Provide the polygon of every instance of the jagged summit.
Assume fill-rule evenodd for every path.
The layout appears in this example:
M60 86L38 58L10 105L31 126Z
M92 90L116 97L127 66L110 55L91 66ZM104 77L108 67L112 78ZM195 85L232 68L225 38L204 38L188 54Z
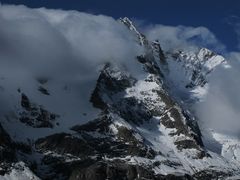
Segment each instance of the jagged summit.
M202 97L206 91L205 89L209 74L218 66L223 65L227 67L228 65L225 59L221 56L206 48L191 49L187 50L176 49L164 53L161 47L159 40L156 40L151 42L141 33L138 30L132 21L129 18L125 17L118 20L126 25L129 29L135 33L138 38L141 45L145 46L146 52L146 56L150 57L154 60L161 71L161 74L165 76L165 84L169 87L169 91L174 93L172 94L178 99L183 100L189 99L191 102L191 99L198 99Z
M208 84L207 83L212 71L214 71L216 67L221 66L227 66L226 60L220 55L218 55L211 51L205 48L199 48L199 49L192 51L187 50L187 51L180 50L176 50L172 52L168 52L166 55L169 69L173 69L164 75L167 79L167 83L174 95L182 100L187 101L191 101L194 99L199 100L204 96L207 91Z
M128 17L123 17L125 18L119 18L119 21L124 24L132 31L135 33L136 33L137 36L139 40L140 45L142 45L146 44L146 37L144 35L139 32L133 23Z

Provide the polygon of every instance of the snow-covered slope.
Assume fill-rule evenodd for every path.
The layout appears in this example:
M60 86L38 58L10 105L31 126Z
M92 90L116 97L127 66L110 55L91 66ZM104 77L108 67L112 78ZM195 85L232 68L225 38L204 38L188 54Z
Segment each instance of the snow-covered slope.
M31 170L30 171L28 167L26 167L26 166L23 162L19 162L15 164L14 164L10 172L7 173L2 176L0 176L1 180L40 180L37 176L33 174Z
M129 68L123 63L106 62L101 64L100 69L96 76L84 81L72 81L68 78L56 76L50 77L36 77L30 73L19 71L11 74L12 68L1 68L0 77L0 98L5 107L0 110L2 129L0 125L0 144L1 174L0 178L5 179L64 179L196 179L226 179L240 174L239 157L239 140L213 133L214 139L222 145L221 152L213 151L205 146L202 134L195 116L189 107L193 102L202 98L207 90L208 78L217 66L228 66L223 57L205 48L189 51L163 52L159 41L150 42L143 34L139 32L130 19L122 18L118 21L134 35L137 43L145 50L136 57L131 59L133 67ZM7 153L11 159L1 155Z
M197 100L201 100L205 94L207 90L208 84L208 77L214 69L218 66L222 65L227 67L227 64L224 58L205 48L198 48L200 49L184 50L177 50L173 52L167 52L167 59L169 71L164 73L167 80L168 86L172 89L170 89L177 97L186 102L186 101Z

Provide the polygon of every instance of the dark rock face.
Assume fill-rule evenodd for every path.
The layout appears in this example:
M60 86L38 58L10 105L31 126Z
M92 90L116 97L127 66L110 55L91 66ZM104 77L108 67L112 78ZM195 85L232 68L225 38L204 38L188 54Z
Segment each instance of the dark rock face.
M112 122L110 117L107 114L109 113L106 111L104 111L99 118L82 125L77 125L71 128L71 130L75 131L79 133L84 132L98 132L103 134L107 134L111 133L111 131L109 127L110 126Z
M193 175L193 178L200 180L213 180L224 179L228 179L226 178L232 175L232 173L231 172L227 173L220 171L213 170L209 169L210 170L205 170L198 172Z
M0 153L1 154L0 157L1 161L13 161L15 158L14 151L12 151L13 145L13 143L10 137L5 131L0 124L0 146L2 147Z
M162 49L159 41L157 40L153 42L152 43L153 50L156 54L157 53L158 56L161 63L162 64L166 64L167 62L166 61L166 57Z
M91 165L92 166L76 169L72 172L72 173L70 177L71 180L77 179L86 180L94 180L117 179L115 180L130 179L143 178L150 179L154 179L154 173L150 170L149 170L139 167L132 165L128 165L123 162L99 162Z
M79 157L82 159L91 158L91 156L97 156L102 158L106 156L110 158L117 157L124 157L130 155L151 158L155 157L155 152L151 148L146 146L141 142L134 137L134 132L123 127L119 127L117 136L114 136L108 126L102 126L107 124L106 120L103 123L96 119L95 121L83 126L76 126L72 128L74 130L78 132L79 136L74 136L70 134L63 133L59 134L55 134L41 139L37 140L35 146L37 150L44 152L51 151L55 153L63 155L66 154L70 154L73 156ZM94 137L94 133L99 133L98 137ZM98 128L98 124L100 128L96 132L94 127ZM88 129L89 125L93 125L94 126ZM101 130L101 126L105 128Z
M50 95L50 92L49 94L48 90L41 86L39 86L38 90L44 95Z
M94 149L83 140L72 136L72 135L64 133L60 133L62 134L55 134L42 139L37 140L36 143L36 149L46 150L50 150L55 152L55 153L64 155L65 154L72 154L72 155L84 158L86 156L94 155Z
M192 180L191 176L187 175L180 176L172 175L163 176L159 175L155 175L153 171L150 169L142 167L137 165L133 165L127 164L121 161L117 161L107 162L102 161L93 164L87 167L73 169L75 170L71 173L70 180L103 180L107 179L112 180L132 180L139 179L164 180Z
M133 122L137 124L149 120L152 116L150 111L148 110L143 102L139 102L136 98L132 97L124 98L125 93L124 91L128 88L133 87L136 82L136 80L118 69L114 69L109 63L100 74L97 83L96 87L91 97L91 101L95 107L103 110L106 109L110 109L116 113L124 119L130 122ZM114 99L116 94L118 94L118 100ZM104 96L110 100L107 101L103 99ZM119 77L115 76L116 73L120 73ZM113 102L113 100L116 101L117 102Z
M82 135L82 137L89 139L94 142L102 141L102 143L97 145L93 143L92 142L92 146L95 150L99 156L120 157L124 157L128 155L136 155L136 156L152 158L155 156L155 152L149 147L145 145L142 141L138 140L135 136L135 132L132 130L128 129L125 127L116 127L117 129L117 134L114 134L110 128L112 124L113 119L109 116L106 115L101 118L90 122L84 125L78 126L73 127L72 129ZM91 137L91 134L96 133L96 132L102 135L104 135L104 138L95 138Z
M149 55L139 56L137 57L138 61L144 65L144 67L145 71L149 72L151 74L161 74L159 75L163 76L159 68L156 63L157 62L151 61L155 58L150 54Z
M140 102L136 99L133 97L128 97L130 98L125 98L118 102L114 107L114 108L119 109L119 110L118 114L124 119L125 119L130 122L134 122L136 124L140 124L144 122L144 121L148 121L152 116L151 112L148 110L144 104L145 103ZM135 110L138 109L138 111Z
M134 170L128 171L126 167L128 167L128 163L122 163L122 166L119 170L117 164L105 161L105 158L124 158L127 156L134 156L150 158L151 159L155 157L156 153L149 147L144 144L144 141L137 139L134 131L126 128L127 127L117 127L116 125L117 132L113 132L111 128L113 124L114 119L108 111L103 111L101 116L99 118L82 125L78 125L71 128L74 131L78 133L74 135L63 133L51 135L36 141L35 146L36 150L41 153L52 152L44 157L43 163L53 168L56 174L61 174L62 177L70 177L70 179L101 179L106 177L106 175L115 178L121 175L124 177L118 177L125 179L132 176L137 176L132 174L136 171ZM68 163L64 160L70 157L70 158L76 159L72 163ZM112 163L111 167L109 163Z
M11 139L10 137L5 131L1 125L0 126L0 175L2 175L9 171L11 166L11 163L16 161L16 157L14 144Z
M177 147L179 150L186 149L194 149L198 150L198 153L197 158L202 158L207 156L207 155L203 148L202 150L203 145L202 143L201 136L194 128L194 126L188 126L187 123L189 120L186 114L182 113L178 108L174 107L172 107L168 112L168 113L163 116L161 120L161 122L164 126L169 128L171 129L175 129L177 130L173 133L168 134L171 136L178 136L182 134L186 136L186 137L190 137L190 139L184 139L175 141L174 143ZM184 124L184 121L188 121L186 122ZM186 118L185 120L182 118Z
M29 98L23 93L22 92L21 101L21 106L22 106L24 110L19 113L19 120L23 123L35 128L45 128L43 127L53 128L54 124L53 125L54 121L58 118L58 115L49 112L41 106L39 106L30 102Z
M21 105L21 106L27 110L31 110L31 106L30 102L28 98L25 94L22 94Z
M122 91L129 87L133 86L136 81L135 79L131 77L127 74L123 73L120 74L120 78L112 76L113 75L119 72L119 70L118 69L110 68L112 66L109 64L107 64L101 72L97 81L97 83L96 87L93 92L90 100L93 104L94 107L104 110L107 106L106 102L102 99L103 94L108 94L108 96L110 96L114 93L117 93Z

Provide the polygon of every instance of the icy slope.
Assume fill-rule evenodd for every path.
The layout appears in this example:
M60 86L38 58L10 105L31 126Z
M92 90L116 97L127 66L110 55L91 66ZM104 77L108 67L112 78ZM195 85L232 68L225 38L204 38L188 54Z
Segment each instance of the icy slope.
M167 80L168 85L176 96L181 98L181 100L187 101L196 99L201 100L204 96L207 90L208 83L208 77L215 68L220 65L224 65L227 66L227 64L222 56L215 54L211 51L205 48L202 48L194 50L188 51L190 50L181 51L179 50L175 52L167 53L167 59L169 71L167 72L165 76Z

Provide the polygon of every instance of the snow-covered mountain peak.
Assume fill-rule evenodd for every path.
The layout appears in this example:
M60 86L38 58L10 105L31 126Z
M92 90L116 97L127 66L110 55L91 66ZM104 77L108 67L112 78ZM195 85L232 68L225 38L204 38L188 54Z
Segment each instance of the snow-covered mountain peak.
M204 67L209 71L211 71L216 67L221 64L222 64L226 61L223 56L215 54L214 52L206 48L201 48L198 53L197 56L199 60L200 61L204 63Z
M206 59L215 55L215 53L210 50L206 48L201 48L198 53L198 58L201 59Z
M172 57L178 61L182 61L185 65L186 68L194 68L194 66L196 66L195 68L205 68L202 70L209 71L205 73L207 73L211 71L217 66L225 62L225 58L220 55L215 54L214 52L206 48L200 48L196 50L174 50L176 51L172 54L171 52L170 54Z
M140 45L144 45L146 42L146 38L143 34L138 31L134 24L128 17L123 17L125 18L119 18L119 21L124 24L129 28L129 30L133 31L137 36L139 40Z
M205 48L200 48L196 50L192 50L164 52L161 48L161 41L151 41L141 33L130 19L126 17L118 20L129 29L121 28L129 34L128 30L136 35L134 43L137 47L141 46L145 50L126 58L126 52L119 53L117 57L122 57L121 64L113 60L96 62L100 69L90 77L83 77L88 72L94 68L84 68L89 61L79 56L75 63L65 67L71 71L75 65L84 73L77 73L67 78L37 79L28 74L24 78L5 71L0 72L5 78L0 79L0 99L6 107L7 111L0 111L0 178L16 177L16 173L23 174L23 178L38 179L31 171L41 178L48 179L92 180L134 179L177 179L182 180L222 178L240 174L239 164L235 161L240 159L235 157L234 162L229 158L223 157L221 153L213 152L204 146L202 138L202 131L198 124L197 118L185 104L207 86L208 78L215 69L225 62L224 58ZM238 154L239 146L234 145L236 141L232 141L229 145L222 148L227 157ZM126 50L121 46L114 46L116 52ZM99 54L98 48L94 48L89 52ZM89 36L90 41L95 41L95 37ZM231 153L226 153L227 148L231 148ZM118 44L119 39L115 39L114 44ZM74 35L80 31L74 29ZM95 19L90 26L100 19ZM124 58L132 62L128 64ZM103 31L102 35L109 34ZM65 35L63 39L70 38ZM69 62L68 58L62 60ZM67 72L61 71L59 75ZM109 45L104 54L109 50ZM90 62L95 63L95 59ZM110 33L111 37L115 34Z
M166 61L168 64L168 72L164 71L165 76L167 81L167 84L175 96L181 100L192 102L192 100L198 100L204 97L206 94L208 86L208 81L210 77L212 72L219 66L227 66L227 62L223 56L217 54L210 50L205 48L194 49L186 50L175 50L172 52L166 52Z

